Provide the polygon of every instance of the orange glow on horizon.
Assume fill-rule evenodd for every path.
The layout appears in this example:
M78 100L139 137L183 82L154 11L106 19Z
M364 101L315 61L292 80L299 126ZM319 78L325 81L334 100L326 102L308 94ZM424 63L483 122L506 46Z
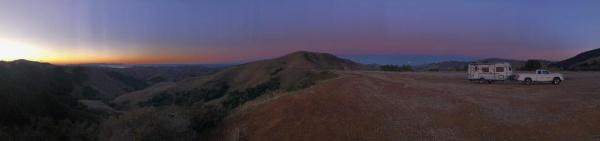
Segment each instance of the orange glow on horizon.
M0 60L7 61L11 61L20 59L24 59L32 61L45 62L58 65L69 64L103 63L136 64L169 63L220 63L230 61L236 61L234 56L233 59L230 52L229 55L219 55L224 53L206 52L195 54L192 52L184 54L173 52L165 52L142 50L129 50L125 49L117 50L106 50L106 48L80 47L71 48L67 50L58 48L44 47L39 44L10 39L0 38Z
M51 44L45 44L0 38L0 60L9 61L23 59L60 65L67 64L109 63L128 64L157 64L162 63L166 64L175 63L230 63L234 62L238 63L264 59L275 58L294 51L289 49L265 49L239 48L235 50L227 49L189 49L185 50L169 49L162 49L140 48L124 46L119 48L107 47L91 47L87 46L69 47L47 47ZM415 48L403 49L385 48L354 48L354 50L318 49L308 49L314 51L321 52L353 54L357 52L364 55L380 55L384 52L391 53L404 52L409 54L426 55L447 55L466 54L464 49L448 49L442 48L438 45L432 44L430 48L434 48L446 51L443 53L437 53ZM511 52L501 53L494 57L525 60L528 59L549 59L552 61L559 61L592 49L572 49L570 50L550 50L543 52L536 52L536 50L527 50L520 52ZM472 49L473 52L481 52L486 50L480 49Z
M128 56L126 55L112 55L106 56L92 55L80 54L68 56L60 58L53 58L53 60L43 60L46 62L53 64L63 65L66 64L76 64L99 63L107 63L130 64L142 64L171 63L223 63L228 62L237 61L236 58L227 58L231 56L207 53L194 55L167 54L161 54L153 53L155 54L133 55Z
M91 55L88 57L80 57L82 56L75 58L76 57L61 59L46 61L52 64L60 64L58 65L67 64L76 64L97 63L108 63L129 64L142 64L163 63L195 63L195 61L186 60L178 58L164 57L166 56L160 57L155 57L157 56L152 57L150 54L150 57L146 56L142 56L134 58L119 57L111 58L93 57L95 56Z

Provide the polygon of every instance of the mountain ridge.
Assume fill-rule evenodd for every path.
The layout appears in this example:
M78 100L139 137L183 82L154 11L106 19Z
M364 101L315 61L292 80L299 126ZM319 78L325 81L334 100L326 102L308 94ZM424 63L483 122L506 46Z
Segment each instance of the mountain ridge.
M190 101L192 103L199 101L207 102L218 99L230 94L238 92L248 93L249 90L257 91L257 93L263 93L276 90L287 91L292 91L302 89L315 84L322 80L335 77L335 73L330 70L361 70L368 69L371 67L346 59L340 58L334 55L327 53L320 53L304 51L296 51L277 58L257 61L241 64L224 69L212 75L203 77L191 78L173 83L155 86L147 89L126 94L115 99L114 102L121 108L129 109L138 107L140 103L149 102L153 99L160 99L174 95L185 95L183 99L194 99L190 97L201 96L202 98ZM244 103L238 101L234 105ZM169 101L172 103L177 101ZM238 95L244 97L243 95Z
M600 48L599 48L591 50L580 53L577 55L567 59L549 65L552 67L554 67L561 68L567 70L600 70Z

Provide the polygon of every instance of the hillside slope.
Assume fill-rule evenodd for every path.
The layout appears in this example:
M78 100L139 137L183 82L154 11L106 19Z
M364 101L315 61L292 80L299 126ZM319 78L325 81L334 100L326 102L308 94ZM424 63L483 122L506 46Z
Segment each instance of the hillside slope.
M214 74L209 76L198 78L193 78L169 84L153 86L144 90L127 94L117 98L113 101L121 108L128 109L151 103L155 105L168 104L173 104L192 103L200 101L208 102L222 97L227 94L227 99L220 100L233 108L247 100L257 96L268 91L282 90L283 91L292 91L302 89L317 83L322 80L334 77L336 75L327 70L346 70L367 69L367 66L345 59L339 58L331 54L325 53L317 53L302 51L298 51L278 58L253 62L230 67Z
M70 78L73 82L73 88L70 94L78 98L85 99L90 99L105 100L114 98L123 94L146 88L150 85L147 81L139 79L113 71L108 68L102 67L94 67L72 66L61 66L66 72L70 74Z
M73 76L62 67L44 63L33 62L25 60L18 60L9 62L0 61L0 125L18 125L29 124L34 119L44 117L63 120L68 119L72 121L83 120L90 120L94 119L93 114L87 112L84 107L77 102L77 98L73 97L70 93L73 88Z
M24 124L28 123L33 119L44 117L56 119L68 119L72 121L97 119L94 114L88 112L85 105L77 101L86 99L101 100L107 100L126 93L142 89L148 86L144 81L135 79L131 77L102 68L90 67L67 67L25 60L17 60L9 62L0 61L0 114L0 125L17 124Z
M117 72L125 75L134 77L135 78L148 81L149 83L172 82L179 81L187 78L196 77L200 77L212 74L224 68L225 67L210 67L199 65L190 65L188 66L185 65L181 66L137 66L125 68L114 68L110 70Z
M552 67L562 68L568 70L600 70L600 48L592 50L588 51L587 51L565 60L551 64L549 65Z

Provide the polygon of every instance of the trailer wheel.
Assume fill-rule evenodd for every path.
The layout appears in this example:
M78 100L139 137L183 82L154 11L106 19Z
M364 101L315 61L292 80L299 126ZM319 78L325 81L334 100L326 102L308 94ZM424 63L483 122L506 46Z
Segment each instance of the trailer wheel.
M561 81L560 78L554 78L553 80L553 84L558 85L559 85Z
M527 77L524 81L525 86L526 85L530 85L532 81L532 79L528 78Z
M480 84L484 84L486 82L484 78L480 78L479 81Z

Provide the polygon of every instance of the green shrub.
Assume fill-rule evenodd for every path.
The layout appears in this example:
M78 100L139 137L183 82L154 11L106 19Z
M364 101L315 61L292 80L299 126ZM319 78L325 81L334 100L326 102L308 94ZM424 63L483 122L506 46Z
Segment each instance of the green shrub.
M274 70L274 71L269 74L272 76L278 75L277 74L285 69L285 67L281 67L283 68L278 68Z
M46 117L44 118L36 118L31 120L31 124L19 126L8 126L0 127L0 140L46 140L53 141L88 140L97 140L97 136L96 132L98 125L97 123L89 122L73 122L69 120L59 120L51 118Z
M236 91L230 92L228 98L223 102L223 106L232 109L248 101L258 97L267 92L276 90L280 88L280 78L278 77L273 77L268 81L255 86L244 90L245 91Z
M226 116L227 114L227 109L223 108L222 106L209 104L208 105L204 104L203 103L200 107L200 104L196 105L190 109L189 113L191 113L191 126L196 132L201 134L203 135L210 131L219 125Z
M222 81L223 82L218 82L212 83L214 86L209 89L194 89L190 91L178 91L173 93L165 91L162 92L148 100L140 102L138 102L138 106L144 107L145 106L152 106L156 107L168 105L179 105L181 106L190 105L200 101L205 101L205 102L220 98L225 95L229 87L226 82Z
M412 67L409 65L404 65L400 66L396 65L382 65L384 66L380 66L380 70L383 71L413 71Z
M525 64L525 66L521 67L520 70L533 71L537 69L540 69L541 68L541 64L539 60L535 60L532 59L528 60Z
M182 141L193 140L197 140L197 134L195 130L191 128L192 124L191 123L190 116L183 111L179 110L182 107L169 107L162 109L155 108L149 107L151 108L144 108L127 112L127 113L117 117L112 117L108 119L103 123L101 125L98 131L99 136L99 140L137 140L152 141L175 140Z

